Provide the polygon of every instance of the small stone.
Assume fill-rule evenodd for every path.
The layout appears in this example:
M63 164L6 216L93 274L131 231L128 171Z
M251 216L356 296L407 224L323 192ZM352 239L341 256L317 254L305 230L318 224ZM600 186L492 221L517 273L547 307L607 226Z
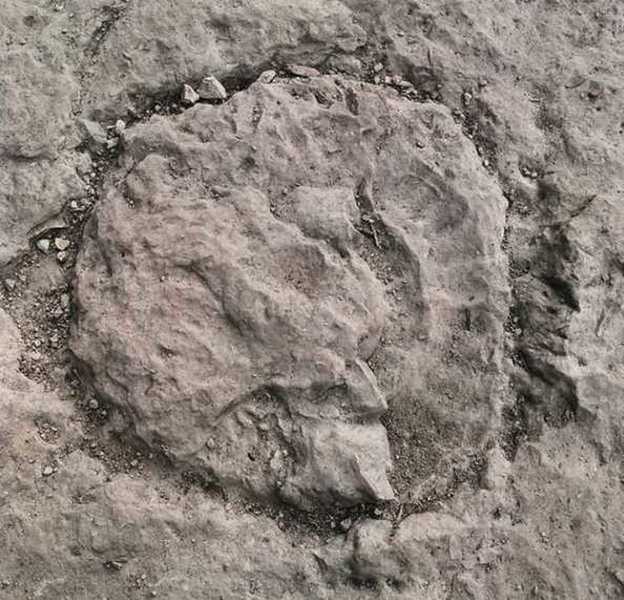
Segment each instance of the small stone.
M70 245L70 241L64 238L55 238L54 242L57 249L63 251L67 250L68 249Z
M67 259L67 252L63 251L61 251L57 253L56 257L58 262L60 263L64 263Z
M274 80L277 74L275 70L264 70L266 71L262 72L258 78L259 83L269 84Z
M340 528L345 532L346 532L351 528L352 524L352 520L348 518L346 518L340 522Z
M596 99L604 94L604 86L599 82L593 80L589 82L587 94L589 98Z
M184 105L191 106L195 104L200 98L200 96L194 89L194 88L187 84L184 84L181 95L181 101Z
M225 100L227 97L227 92L223 85L213 76L207 76L202 81L198 91L200 98L207 100Z
M15 280L11 278L8 278L3 280L3 284L6 290L8 291L12 291L15 289L16 285L16 280Z
M383 69L383 64L379 62L375 64L373 68L374 72L377 73L381 72Z
M309 78L316 77L320 76L320 72L316 69L312 67L302 65L290 64L287 67L287 71L292 75L298 77L302 77Z
M111 150L115 148L118 144L118 139L112 138L113 139L108 139L106 145L108 150Z
M135 468L139 465L139 461L137 459L133 459L130 464L131 466L131 467Z
M50 248L50 240L44 238L42 239L37 240L36 245L39 250L43 253L46 254L49 252Z
M114 126L115 133L120 136L126 128L126 124L123 120L119 119L120 120L117 120Z
M78 124L83 138L91 150L96 151L106 144L107 140L106 132L102 126L99 123L85 119L79 119Z
M93 410L97 410L99 407L99 402L97 401L98 400L94 398L89 401L89 408Z
M45 466L42 471L42 475L45 477L49 477L50 476L54 473L54 469L50 466Z
M70 301L70 295L66 293L62 294L60 299L61 301L61 305L66 308L69 307Z

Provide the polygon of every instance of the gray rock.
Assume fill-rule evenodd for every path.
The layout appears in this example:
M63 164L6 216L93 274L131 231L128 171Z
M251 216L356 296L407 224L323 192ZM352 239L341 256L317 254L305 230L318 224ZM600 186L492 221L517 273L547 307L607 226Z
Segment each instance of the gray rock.
M181 102L185 105L189 106L193 105L200 99L200 95L188 84L184 84L181 95Z
M500 242L504 225L504 202L446 111L429 106L416 113L413 104L371 86L360 89L357 118L345 101L329 112L315 100L312 91L338 98L342 83L324 77L305 99L293 99L293 89L303 90L299 81L254 87L233 97L224 108L201 106L168 124L160 121L128 130L123 158L136 166L127 181L128 201L113 188L92 222L77 272L79 315L71 347L93 370L95 387L104 395L139 417L133 427L148 445L162 439L173 458L207 470L226 485L247 488L267 497L276 494L300 506L390 499L395 495L386 477L390 459L385 431L376 419L387 408L379 382L365 361L372 357L399 414L414 404L408 386L419 391L420 401L447 407L458 437L444 439L446 452L467 453L466 440L488 435L489 403L478 401L481 390L496 381L496 365L491 363L489 374L478 356L455 375L463 381L464 396L441 401L438 388L427 391L424 383L442 369L445 351L492 343L501 336L506 290ZM188 169L201 169L209 187L170 174L162 147L173 142ZM472 303L483 316L483 330L473 338L452 336L459 309ZM443 137L427 157L406 141L416 117L420 136L434 139L424 123L434 120ZM239 122L232 132L231 115L249 115L252 107L289 123L288 137L277 134L275 117L265 116L255 130ZM416 168L425 182L419 208L410 199L415 190L400 173ZM377 149L378 121L391 120L395 133L382 152ZM453 181L470 181L471 189L459 190L436 175L439 167L455 174ZM413 342L421 328L428 330L439 352ZM450 415L459 402L471 407L474 422ZM443 257L457 254L462 258L439 267ZM273 424L268 435L257 426L267 420ZM169 406L172 397L181 397L174 413ZM216 449L207 449L208 438L216 439ZM445 217L452 201L454 218ZM330 163L325 157L341 148ZM303 140L294 132L309 130ZM420 234L417 222L429 224ZM437 200L444 189L446 205ZM425 249L436 248L436 259ZM369 138L360 132L372 127Z
M224 86L213 76L205 76L202 80L198 89L198 94L201 99L208 100L223 100L227 99L227 92Z
M87 119L79 119L78 122L85 140L90 150L96 152L104 148L107 142L107 134L105 129L97 122Z
M259 83L270 84L276 78L277 74L275 70L269 69L271 70L266 70L261 73L258 78Z
M123 120L119 119L115 122L114 129L115 133L119 136L124 132L126 128L126 124Z
M55 246L58 250L63 251L68 249L70 245L70 241L64 238L57 237L54 241Z
M35 242L37 247L42 253L47 254L50 250L51 243L49 239L43 238L40 239Z
M13 291L15 288L17 284L16 280L12 278L5 278L7 279L3 279L3 284L6 290L9 291Z

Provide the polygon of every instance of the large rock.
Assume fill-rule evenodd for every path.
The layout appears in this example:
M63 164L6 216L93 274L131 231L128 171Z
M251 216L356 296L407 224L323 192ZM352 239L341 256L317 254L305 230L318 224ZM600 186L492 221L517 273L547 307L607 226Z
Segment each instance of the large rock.
M478 158L445 111L433 105L419 106L372 87L319 78L310 83L255 84L222 107L198 106L174 121L158 118L124 133L123 170L111 180L105 199L92 220L77 271L78 318L73 337L74 352L89 366L97 392L128 411L136 434L151 445L161 445L176 460L215 476L221 484L241 486L267 496L275 492L303 507L315 501L349 503L390 499L393 494L385 476L390 463L386 434L376 418L387 408L372 367L383 376L384 390L395 402L402 429L430 443L436 418L452 431L438 451L470 453L485 444L494 412L488 388L496 383L496 346L504 313L505 288L500 247L505 202L478 163ZM446 368L447 352L464 345L471 350L456 370L463 375L463 390L440 398L455 383ZM403 475L410 480L430 475L416 464ZM429 405L431 420L423 423L414 406ZM476 372L490 363L494 376Z

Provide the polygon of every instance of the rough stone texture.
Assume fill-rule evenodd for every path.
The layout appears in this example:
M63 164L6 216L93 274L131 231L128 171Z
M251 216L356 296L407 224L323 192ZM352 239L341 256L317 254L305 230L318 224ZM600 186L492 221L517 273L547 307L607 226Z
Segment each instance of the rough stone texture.
M624 594L622 464L622 155L623 8L614 0L493 3L485 0L245 2L155 2L151 0L5 0L0 7L0 554L0 598L232 598L617 599ZM210 73L225 84L229 97L221 107L201 104L182 113L180 94L185 83L196 87ZM70 243L61 260L52 243L43 255L36 243L60 237ZM70 350L70 322L74 324L71 346L82 358L80 384ZM81 122L100 123L97 143ZM120 137L113 126L119 119L127 125Z
M92 370L97 391L129 412L138 435L150 444L162 443L173 458L203 467L221 483L233 482L267 494L277 484L280 495L304 506L308 495L351 503L394 497L384 477L390 462L384 432L371 421L387 408L370 365L383 377L383 390L405 414L403 426L416 428L415 402L449 428L444 460L457 460L457 453L478 452L496 417L496 405L488 391L496 382L501 357L491 353L502 333L506 295L505 264L500 248L504 223L504 200L479 163L477 155L444 109L402 101L396 93L320 77L312 82L256 83L224 107L200 106L174 121L158 119L125 135L121 175L128 173L125 185L115 181L91 225L77 269L78 320L72 349ZM454 367L464 391L448 389L448 398L464 406L460 420L438 393L450 351L463 356Z
M76 164L84 163L83 156L67 155L52 161L23 162L9 158L5 159L0 158L0 220L2 227L0 234L0 265L4 265L17 256L27 248L29 238L46 228L46 224L60 213L68 200L82 198L85 194L85 185L76 172Z

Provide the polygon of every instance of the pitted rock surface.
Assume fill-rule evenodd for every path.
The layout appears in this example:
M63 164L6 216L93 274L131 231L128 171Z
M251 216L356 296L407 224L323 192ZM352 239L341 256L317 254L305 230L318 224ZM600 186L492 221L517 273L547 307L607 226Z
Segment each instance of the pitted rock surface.
M92 371L97 391L129 412L137 435L152 446L160 444L177 460L202 470L224 485L235 484L265 495L275 493L299 505L391 499L394 495L385 474L392 466L385 432L378 421L389 395L405 412L422 402L455 433L448 441L448 452L477 452L487 435L493 410L482 386L495 385L497 357L491 351L500 332L506 291L500 250L505 202L477 163L478 158L446 112L433 105L419 106L371 87L318 76L310 82L256 83L221 107L199 106L172 120L155 118L124 133L121 169L110 178L105 201L92 220L77 271L78 322L74 332L73 351ZM445 403L427 389L427 378L437 378L450 345L469 346L460 400L468 407L459 420L445 412ZM482 174L458 189L471 165ZM410 381L414 398L401 396ZM490 367L495 375L475 372ZM401 172L409 164L409 182ZM373 371L383 374L381 387Z
M326 1L4 0L0 3L0 578L0 600L274 598L432 600L621 599L624 593L624 498L622 492L624 221L622 210L624 8L619 0L494 2L487 0ZM213 81L209 100L182 93Z

